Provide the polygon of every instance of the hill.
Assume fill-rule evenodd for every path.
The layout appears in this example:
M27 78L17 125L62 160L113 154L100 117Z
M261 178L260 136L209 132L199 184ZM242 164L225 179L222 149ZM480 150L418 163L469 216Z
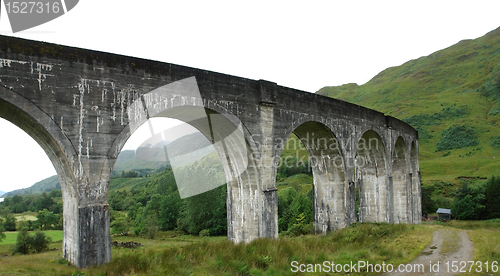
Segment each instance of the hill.
M158 160L156 161L150 161L142 159L137 158L136 151L132 150L126 150L121 152L118 156L117 160L113 169L113 174L123 171L136 171L145 174L153 172L161 167L165 167L167 164L167 160L159 161L160 158L151 158L151 160ZM163 148L156 147L148 154L159 154L163 153Z
M7 192L1 191L0 192L0 196L1 196Z
M160 142L154 145L150 145L138 151L130 150L125 150L120 153L115 164L113 174L116 178L123 171L135 171L143 175L155 174L162 171L169 166L169 162L165 155L164 145L167 145L167 150L171 156L180 156L189 152L202 149L210 145L207 139L200 133L193 133L171 142ZM19 195L40 194L44 192L49 192L54 189L60 189L59 178L55 175L36 183L28 188L15 190L5 194L4 197L11 197L15 195ZM186 156L185 162L191 161L192 156ZM211 152L209 148L207 153Z
M21 196L33 194L41 194L44 192L49 192L55 189L60 189L59 179L57 175L55 175L50 177L36 183L30 187L28 188L15 190L7 193L2 196L3 197L11 197L15 195L21 195Z
M500 174L500 130L499 126L500 112L500 27L479 38L472 40L464 40L448 48L436 52L428 56L409 61L399 66L389 68L381 72L364 85L348 84L320 89L317 93L374 109L407 122L419 131L420 145L419 158L423 184L447 181L458 183L458 179L490 177L495 174Z

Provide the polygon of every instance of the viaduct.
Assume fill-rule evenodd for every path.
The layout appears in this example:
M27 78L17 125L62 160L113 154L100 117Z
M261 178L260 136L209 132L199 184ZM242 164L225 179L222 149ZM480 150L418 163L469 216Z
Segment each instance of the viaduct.
M31 136L44 149L59 175L63 197L64 221L63 257L80 268L97 265L111 261L108 189L112 170L121 148L137 128L149 118L166 110L193 107L203 108L208 114L218 114L228 118L236 118L242 123L249 164L245 171L235 172L234 156L228 156L224 162L227 184L228 239L236 242L248 242L257 238L278 238L277 213L276 164L268 161L280 156L282 147L276 143L286 140L293 133L302 140L310 157L318 161L313 167L314 215L315 234L322 234L348 226L354 222L421 223L421 194L418 158L418 132L405 123L376 111L338 100L281 86L264 80L253 80L166 63L4 36L0 36L0 117L12 122ZM196 81L202 99L194 100L187 95L175 94L159 103L149 96L156 88L188 78ZM139 106L147 116L132 116L132 106ZM359 188L359 213L356 212L355 187Z

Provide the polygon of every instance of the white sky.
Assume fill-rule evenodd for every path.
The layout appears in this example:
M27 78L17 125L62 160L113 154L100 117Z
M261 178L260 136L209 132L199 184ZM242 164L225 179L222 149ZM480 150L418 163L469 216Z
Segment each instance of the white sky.
M254 79L264 79L289 87L314 92L325 86L339 85L352 82L362 84L387 67L395 66L450 46L463 39L475 39L500 26L500 1L306 1L246 1L246 5L239 1L152 1L84 0L65 15L45 24L13 35L3 6L0 19L0 34L25 38L167 62ZM30 186L38 181L55 174L53 167L41 148L26 134L2 119L0 123L0 191L7 191Z

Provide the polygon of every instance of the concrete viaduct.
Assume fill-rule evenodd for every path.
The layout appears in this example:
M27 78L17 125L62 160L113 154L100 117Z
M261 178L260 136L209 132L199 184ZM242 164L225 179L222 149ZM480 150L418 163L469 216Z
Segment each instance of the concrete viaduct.
M228 183L228 239L237 242L248 242L257 238L278 238L277 214L276 165L271 161L282 154L278 141L285 141L293 133L302 140L311 159L316 159L313 169L314 189L314 227L317 235L349 226L353 222L421 223L421 194L418 158L418 132L405 123L376 111L338 100L281 86L264 80L253 80L166 63L4 36L0 36L0 116L24 130L44 149L59 175L63 195L64 223L63 256L78 267L97 265L111 261L108 194L111 172L122 147L138 126L147 121L147 116L132 117L130 107L135 103L142 102L145 111L151 111L155 101L146 101L148 94L156 88L187 78L195 78L202 100L194 101L183 95L176 95L159 108L163 110L194 106L203 107L206 112L235 117L241 121L251 166L243 172L234 173L231 166L225 166L226 175L235 174ZM356 211L355 186L359 188L359 215ZM234 161L228 156L226 165Z

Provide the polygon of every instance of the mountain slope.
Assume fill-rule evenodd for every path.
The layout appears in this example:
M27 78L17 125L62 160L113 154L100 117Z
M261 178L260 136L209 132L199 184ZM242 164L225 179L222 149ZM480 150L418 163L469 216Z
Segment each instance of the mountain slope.
M464 40L448 48L436 52L428 56L409 61L400 66L388 68L363 85L349 84L333 87L323 87L318 93L374 109L403 120L407 122L419 130L420 144L420 165L423 182L441 180L452 181L462 176L471 177L489 177L493 174L500 174L500 129L498 125L500 116L500 27L482 37L472 40Z
M33 194L41 194L44 192L49 192L52 190L56 189L60 189L59 179L57 175L55 175L50 177L36 183L32 185L32 186L28 188L15 190L7 193L2 196L3 197L11 197L15 195L21 195L21 196Z

